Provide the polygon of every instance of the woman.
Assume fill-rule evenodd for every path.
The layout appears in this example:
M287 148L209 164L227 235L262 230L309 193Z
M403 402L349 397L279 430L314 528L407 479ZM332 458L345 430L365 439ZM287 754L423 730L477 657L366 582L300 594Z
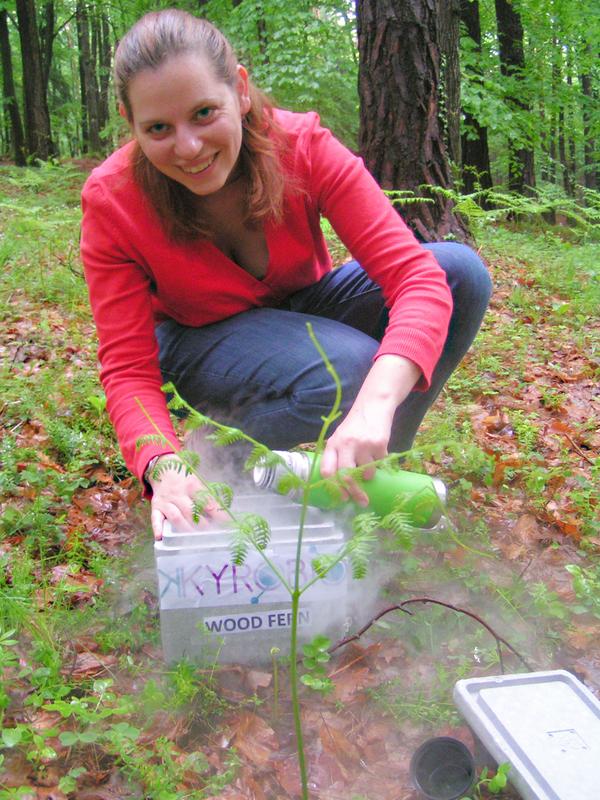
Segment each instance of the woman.
M295 114L272 108L264 95L255 88L224 37L213 26L180 10L148 13L123 37L115 56L115 76L121 111L134 138L93 171L83 190L82 254L100 343L101 377L125 461L152 494L152 527L159 539L165 518L177 526L189 522L198 480L172 469L154 478L151 467L178 447L160 385L171 379L188 403L236 425L269 446L284 449L315 438L334 398L333 382L306 332L308 319L343 382L343 414L324 451L321 472L326 476L409 448L425 412L474 339L489 299L490 281L484 266L472 251L458 243L419 245L362 164L320 125L316 114ZM318 220L326 216L356 260L333 271ZM150 444L136 450L136 440L155 431L149 417L173 445ZM365 494L353 486L354 498L366 504Z

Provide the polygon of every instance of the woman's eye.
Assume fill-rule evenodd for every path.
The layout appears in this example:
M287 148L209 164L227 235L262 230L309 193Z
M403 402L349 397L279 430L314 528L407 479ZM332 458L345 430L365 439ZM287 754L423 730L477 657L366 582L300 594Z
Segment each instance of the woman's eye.
M151 134L160 134L164 133L167 129L167 125L162 123L156 123L149 128L148 131Z
M195 115L197 120L203 121L208 120L211 116L213 112L213 109L209 107L204 107L198 110L197 110Z

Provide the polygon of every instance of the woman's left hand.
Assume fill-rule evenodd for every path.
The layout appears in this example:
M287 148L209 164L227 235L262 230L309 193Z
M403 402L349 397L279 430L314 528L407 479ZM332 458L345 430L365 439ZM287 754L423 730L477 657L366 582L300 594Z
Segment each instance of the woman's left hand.
M420 369L410 360L396 355L382 355L375 361L364 382L351 409L327 442L321 461L321 473L323 477L333 477L338 470L369 464L386 456L395 412L398 406L410 392L421 375ZM368 506L368 497L356 482L348 478L343 481L349 494L358 505ZM363 473L366 480L372 478L375 470L374 466Z

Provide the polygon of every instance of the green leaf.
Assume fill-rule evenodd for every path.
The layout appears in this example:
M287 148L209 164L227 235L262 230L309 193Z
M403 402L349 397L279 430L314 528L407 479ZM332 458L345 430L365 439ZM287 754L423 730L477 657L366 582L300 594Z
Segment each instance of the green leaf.
M64 746L68 747L72 747L79 743L80 739L80 735L78 733L71 731L64 731L59 734L59 740Z
M3 728L1 737L4 746L8 748L14 747L20 743L23 738L23 730L20 728Z
M93 743L99 740L102 735L100 731L88 730L79 734L79 738L82 743Z
M118 735L127 739L136 740L140 734L140 730L130 725L126 722L121 722L115 724L111 726L111 730L118 734Z

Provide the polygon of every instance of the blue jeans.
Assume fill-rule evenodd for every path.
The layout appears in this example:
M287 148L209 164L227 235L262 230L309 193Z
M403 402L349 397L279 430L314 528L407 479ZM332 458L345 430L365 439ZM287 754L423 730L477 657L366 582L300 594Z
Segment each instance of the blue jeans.
M311 321L317 337L340 378L343 390L342 413L348 412L370 367L388 318L381 291L356 262L350 262L324 276L319 282L292 295L278 308L257 308L200 328L185 327L172 320L161 322L156 331L160 352L160 364L165 381L172 381L189 404L219 420L235 426L273 449L287 449L304 442L314 441L320 430L323 416L329 412L334 398L334 383L307 333L306 322ZM413 391L397 410L389 446L390 453L409 449L424 415L471 344L479 328L491 294L491 282L484 264L470 248L457 243L436 243L423 246L432 251L446 274L454 303L447 339L427 392Z

